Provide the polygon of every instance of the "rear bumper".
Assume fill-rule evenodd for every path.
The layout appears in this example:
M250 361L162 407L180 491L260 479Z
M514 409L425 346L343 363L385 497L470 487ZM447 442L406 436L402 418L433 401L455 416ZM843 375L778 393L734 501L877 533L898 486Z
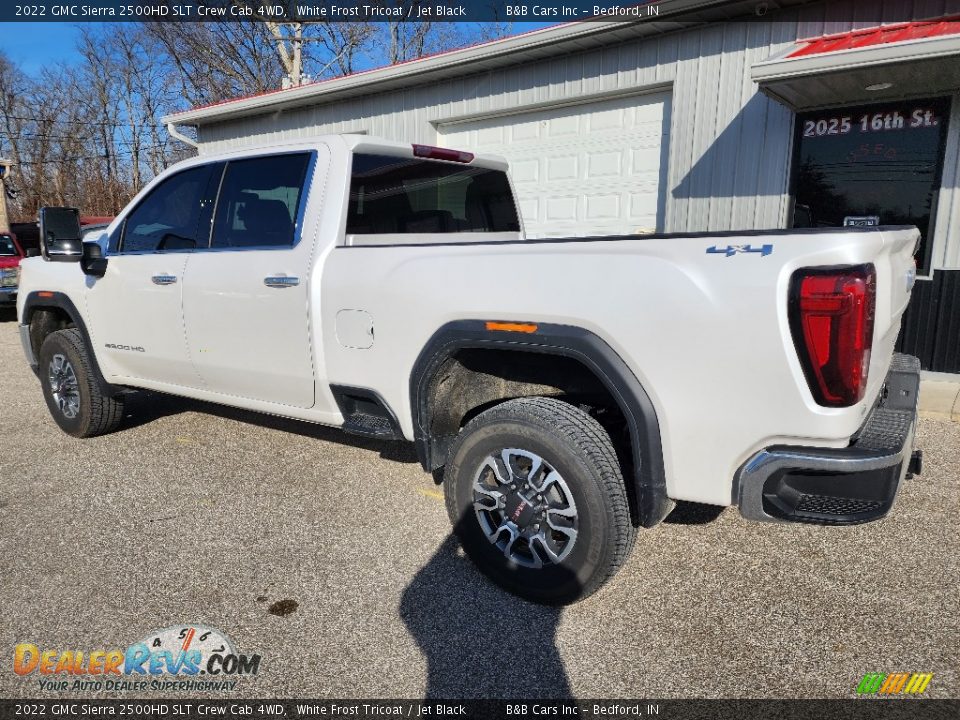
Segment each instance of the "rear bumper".
M777 446L760 451L744 464L735 478L735 503L744 517L752 520L840 525L858 524L878 519L890 512L901 481L909 474L920 474L920 454L913 451L920 368L919 361L911 356L896 354L894 358L879 402L867 418L854 440L845 448L828 448Z

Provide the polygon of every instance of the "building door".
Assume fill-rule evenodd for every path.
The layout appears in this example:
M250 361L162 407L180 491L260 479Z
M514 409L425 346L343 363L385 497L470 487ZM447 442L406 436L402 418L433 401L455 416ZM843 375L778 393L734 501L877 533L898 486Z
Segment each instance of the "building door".
M441 144L447 147L498 155L507 158L527 237L553 237L650 233L664 230L668 139L670 124L670 93L643 94L440 125L438 129Z
M819 111L798 115L793 175L794 227L823 227L897 225L915 225L921 230L921 243L916 256L920 277L932 275L932 248L950 112L949 98L932 98ZM938 271L932 279L917 281L897 348L919 357L925 369L960 372L958 327L947 310L948 296L956 294L953 273Z
M921 230L922 239L917 261L922 275L929 272L932 234L940 186L950 106L948 98L887 103L814 112L797 116L796 152L793 169L794 227L826 227L892 225L915 225Z

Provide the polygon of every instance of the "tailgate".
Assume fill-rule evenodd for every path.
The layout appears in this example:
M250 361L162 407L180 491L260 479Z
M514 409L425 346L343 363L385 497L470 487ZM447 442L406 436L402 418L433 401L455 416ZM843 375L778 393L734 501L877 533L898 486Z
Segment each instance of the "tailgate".
M881 287L885 286L890 289L889 306L889 317L891 324L896 325L907 307L916 277L915 253L920 237L920 231L915 228L883 230L885 263L877 263L878 281ZM886 265L885 271L881 266Z
M883 243L880 255L874 260L877 276L877 295L876 299L874 332L868 388L868 399L872 402L879 393L890 366L903 317L909 303L917 272L914 254L920 238L920 232L914 227L882 229Z

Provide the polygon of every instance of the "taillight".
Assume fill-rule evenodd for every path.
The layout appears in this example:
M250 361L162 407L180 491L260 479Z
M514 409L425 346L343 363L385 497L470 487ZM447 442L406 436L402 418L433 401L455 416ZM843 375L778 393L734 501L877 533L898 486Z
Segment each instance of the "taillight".
M475 157L473 153L418 144L412 144L414 157L443 160L464 163L471 163Z
M855 404L863 398L866 390L874 325L876 293L876 272L873 265L828 269L801 269L792 277L789 314L793 339L811 391L819 405L833 407L847 407Z

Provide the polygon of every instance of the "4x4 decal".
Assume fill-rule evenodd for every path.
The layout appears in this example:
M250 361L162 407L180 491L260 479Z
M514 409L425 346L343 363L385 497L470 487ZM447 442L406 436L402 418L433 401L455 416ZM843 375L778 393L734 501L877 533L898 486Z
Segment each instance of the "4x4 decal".
M772 244L766 244L756 248L751 245L730 245L724 248L713 246L706 250L706 254L721 254L728 258L738 254L749 253L758 253L763 257L767 256L772 254L774 247Z

